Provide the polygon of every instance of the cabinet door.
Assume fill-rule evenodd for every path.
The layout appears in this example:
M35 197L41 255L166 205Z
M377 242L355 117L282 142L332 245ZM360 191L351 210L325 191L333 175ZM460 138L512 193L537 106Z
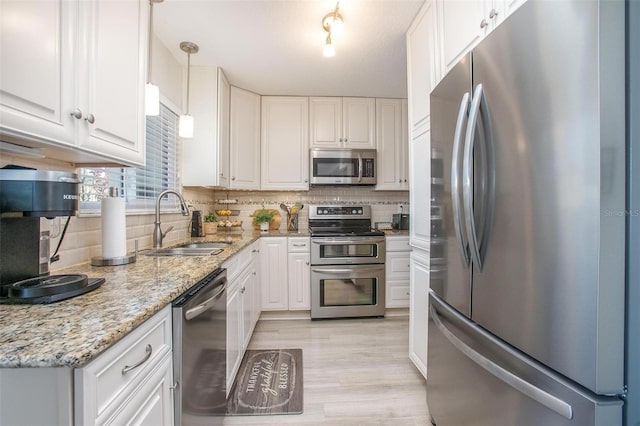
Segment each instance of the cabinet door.
M289 253L288 257L288 292L289 310L310 310L310 254L308 253Z
M148 2L141 1L114 2L106 0L80 1L80 38L80 75L78 82L81 96L79 106L85 116L81 120L78 146L84 149L96 152L131 165L143 165L145 161L144 94L147 48Z
M247 346L251 337L254 325L254 314L255 310L254 301L254 297L256 292L253 271L251 268L247 268L240 278L239 289L242 299L242 329L241 340L242 344L241 348L243 353Z
M454 66L465 53L482 39L489 30L489 18L485 16L485 0L462 0L458 1L436 0L436 5L437 9L440 34L440 40L442 52L441 55L445 73Z
M121 425L132 425L169 426L173 425L174 418L173 413L173 400L171 391L172 381L172 361L171 356L167 356L157 369L153 372L148 380L139 388L134 392L131 398L121 409L115 416L107 420L104 424Z
M230 184L230 93L231 87L222 69L218 67L217 72L217 133L218 155L218 185L227 189Z
M435 40L436 26L433 1L427 1L420 10L406 34L407 54L407 78L409 105L409 122L412 129L418 130L427 123L430 112L429 95L440 73L437 71L438 57Z
M398 99L376 99L376 140L378 159L378 172L376 190L402 190L406 184L406 177L403 177L403 156L404 152L402 144L407 142L402 139L403 134L402 123L402 100Z
M343 133L344 147L349 148L375 148L375 98L343 98Z
M409 307L410 285L409 287L410 269L410 251L398 251L390 252L388 244L386 253L385 268L386 296L385 303L387 308L392 308ZM403 244L408 248L408 244ZM398 241L399 245L403 243Z
M402 119L401 124L402 136L400 144L400 175L403 180L402 189L405 190L409 190L410 181L409 180L409 142L408 119L408 99L402 99Z
M237 189L260 189L260 95L232 86L230 93L230 171L231 177L230 188Z
M310 130L310 148L330 148L341 147L343 142L342 121L342 98L338 97L310 97L309 102Z
M309 190L309 163L308 98L304 97L262 97L261 144L261 190Z
M410 180L410 212L411 216L410 237L410 242L412 246L425 250L429 250L430 236L430 199L431 195L430 184L431 180L430 171L430 130L426 130L425 132L417 136L411 141L410 148L411 173Z
M288 310L288 304L287 258L287 241L286 237L266 237L260 239L261 275L261 298L262 302L261 307L263 311L270 310Z
M427 376L427 359L428 301L429 279L428 254L412 252L410 266L410 298L409 351L410 358L426 379Z
M226 391L228 396L243 355L243 343L242 339L243 329L243 315L242 296L239 290L238 283L229 283L229 292L227 298L227 351L226 355L227 369L226 377L227 385Z
M77 39L74 32L77 25L77 4L66 1L39 1L3 0L0 6L0 128L3 134L27 134L34 138L51 139L61 144L73 145L75 141L75 120L70 114L74 107L74 87L76 75L77 58L74 53L77 48Z
M185 142L182 152L182 164L189 166L181 169L183 186L218 186L217 158L218 154L218 148L216 142L216 122L210 118L215 117L217 105L214 100L217 90L217 80L216 69L209 67L194 67L190 72L190 84L191 88L190 101L190 113L194 118L194 134L192 138Z

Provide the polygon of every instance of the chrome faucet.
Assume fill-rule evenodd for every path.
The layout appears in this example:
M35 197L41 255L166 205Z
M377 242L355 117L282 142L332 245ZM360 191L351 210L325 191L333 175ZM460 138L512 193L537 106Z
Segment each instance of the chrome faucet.
M182 194L172 189L168 189L161 192L158 196L156 201L155 214L155 225L153 235L153 248L162 248L162 241L166 234L172 230L174 226L170 226L164 233L161 229L160 214L160 202L163 196L167 194L172 193L176 195L179 199L183 216L189 216L188 208Z

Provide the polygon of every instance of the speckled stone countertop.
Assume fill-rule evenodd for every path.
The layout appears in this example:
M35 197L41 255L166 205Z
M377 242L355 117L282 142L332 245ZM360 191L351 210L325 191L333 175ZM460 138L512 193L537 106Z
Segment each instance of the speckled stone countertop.
M218 241L228 239L234 242L221 253L215 256L145 256L143 250L138 256L136 262L128 265L109 267L92 267L89 263L57 271L53 274L78 273L91 277L103 277L107 280L98 288L86 294L55 303L43 305L0 305L0 368L29 367L81 367L159 311L209 273L219 267L223 262L260 237L267 236L309 236L308 231L292 234L275 231L263 233L246 230L241 233L220 233L216 235L188 241Z

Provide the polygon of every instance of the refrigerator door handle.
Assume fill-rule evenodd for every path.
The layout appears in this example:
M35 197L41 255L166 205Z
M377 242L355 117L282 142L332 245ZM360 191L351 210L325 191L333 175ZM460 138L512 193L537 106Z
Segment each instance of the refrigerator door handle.
M431 317L435 324L443 335L448 339L450 343L471 360L497 378L518 391L562 416L570 420L573 418L573 410L571 405L524 380L478 353L461 340L442 323L435 307L432 304L429 309ZM448 309L443 306L442 309Z
M460 197L460 170L459 166L461 154L463 127L469 104L469 94L468 92L463 95L459 109L456 124L453 143L453 148L451 164L451 187L452 209L455 234L458 250L464 264L469 267L470 260L466 235L463 231L463 219L461 214Z
M482 271L484 257L480 253L480 241L486 241L485 228L485 222L487 218L487 200L489 189L489 175L488 158L485 137L481 138L481 143L477 145L481 155L479 156L480 164L474 164L474 147L481 104L486 108L486 101L482 103L483 97L483 84L477 84L471 102L469 117L465 138L463 166L463 200L468 241L471 257L478 270ZM474 184L480 187L482 196L474 200ZM477 227L474 215L475 211L479 211L479 222L480 228ZM474 182L474 172L480 176L479 182ZM485 246L483 252L487 251Z

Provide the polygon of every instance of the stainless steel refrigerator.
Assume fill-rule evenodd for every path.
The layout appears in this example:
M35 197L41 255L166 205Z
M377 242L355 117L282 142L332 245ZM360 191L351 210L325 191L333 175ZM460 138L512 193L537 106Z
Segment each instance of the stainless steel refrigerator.
M635 393L640 377L631 377L634 350L637 359L638 324L631 324L630 297L628 258L633 215L628 134L633 114L626 114L628 75L628 8L637 7L621 1L564 0L550 1L528 0L453 68L431 92L431 168L432 210L442 222L432 226L427 378L427 402L433 420L438 426L483 425L637 425Z

